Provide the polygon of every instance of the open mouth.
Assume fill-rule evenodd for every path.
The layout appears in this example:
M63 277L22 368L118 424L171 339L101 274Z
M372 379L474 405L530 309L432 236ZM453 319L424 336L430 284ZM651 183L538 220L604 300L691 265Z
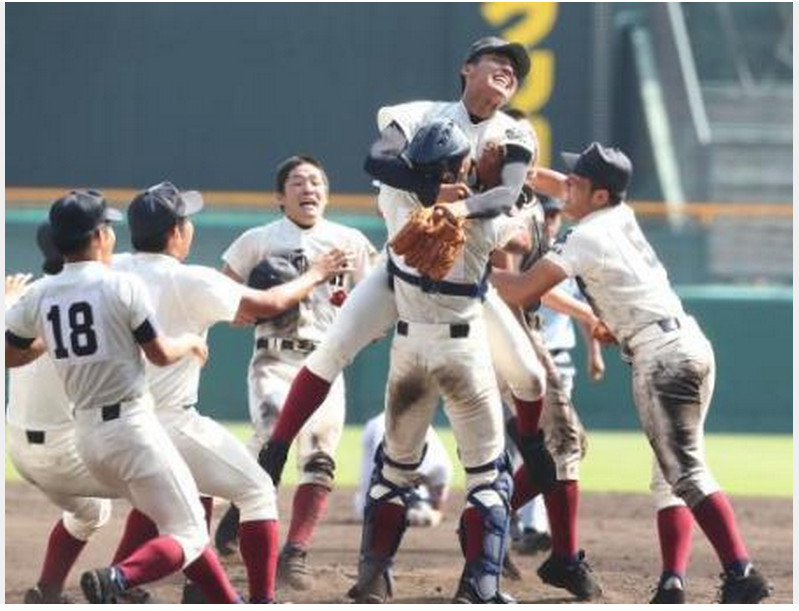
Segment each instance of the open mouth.
M311 200L307 200L306 201L302 201L299 205L302 210L309 212L316 211L318 208L318 202Z
M512 86L512 80L510 76L504 73L493 74L492 79L493 81L501 86L505 89L510 89Z

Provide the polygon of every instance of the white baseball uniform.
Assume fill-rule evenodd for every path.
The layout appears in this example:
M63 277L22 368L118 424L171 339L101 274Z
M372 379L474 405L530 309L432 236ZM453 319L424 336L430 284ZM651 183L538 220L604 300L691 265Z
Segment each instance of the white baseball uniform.
M154 401L157 416L191 471L201 493L230 500L240 508L242 521L277 519L275 491L271 480L240 441L219 423L200 414L197 410L201 365L196 359L184 359L168 367L156 367L148 363L146 372L149 389ZM231 322L235 318L243 293L243 286L213 268L196 265L185 265L170 255L151 253L134 253L114 256L113 269L130 272L144 281L155 308L156 316L161 326L169 336L191 333L205 337L209 328L219 321Z
M255 330L255 346L248 373L249 409L255 431L249 447L256 454L270 436L289 390L292 381L308 356L320 342L337 316L339 308L331 303L331 296L338 290L348 291L366 276L376 251L367 238L358 230L322 218L311 228L302 228L286 217L276 221L247 231L233 242L222 257L231 270L245 281L256 265L268 257L286 258L301 272L306 270L310 262L335 248L354 252L353 273L316 286L309 297L301 302L297 316L281 316L258 325ZM298 437L298 464L301 484L313 483L329 487L333 484L325 472L305 467L321 453L333 459L342 433L345 415L345 385L339 370L330 380L333 384L326 400L303 427Z
M85 541L108 521L111 511L109 497L118 496L113 490L101 484L91 475L78 454L75 441L75 424L72 415L72 407L49 355L45 354L31 363L8 371L8 400L7 411L9 455L13 464L23 478L41 490L50 501L63 510L63 525L74 538Z
M384 335L397 320L398 315L384 262L379 262L373 271L352 293L342 308L341 313L316 351L308 357L306 365L311 372L328 381L332 381L368 343ZM519 399L530 401L540 398L544 389L544 372L517 320L496 292L492 289L487 292L483 306L494 367ZM394 121L402 130L409 142L419 127L435 118L450 118L461 128L472 144L472 155L480 154L486 142L512 143L535 153L535 144L529 133L504 113L498 112L490 118L473 125L463 102L441 102L419 101L379 109L377 123L381 131ZM407 205L396 204L412 197L403 191L381 184L378 203L389 230L389 239L402 227L411 210ZM452 270L457 275L464 271L457 266Z
M680 503L680 499L692 507L719 488L705 463L703 427L714 385L715 367L712 347L693 318L685 314L679 299L670 286L666 272L641 231L630 206L622 203L589 214L557 241L545 258L563 269L568 276L576 277L600 317L604 320L619 342L632 365L632 387L639 418L657 459L653 483L658 509Z
M452 479L453 467L448 454L434 428L430 426L426 432L425 441L427 445L427 450L423 459L416 471L416 476L422 482L416 486L417 495L423 500L429 500L428 487L448 487ZM375 464L375 455L385 433L385 412L381 412L365 424L362 436L362 449L360 486L354 497L354 510L358 520L363 517L366 500Z
M155 336L152 328L155 318L142 283L131 275L114 272L98 261L66 263L61 273L35 283L6 314L7 341L23 343L42 337L68 397L75 407L75 441L79 455L93 477L151 518L162 534L171 535L184 550L184 567L199 557L208 543L203 511L196 486L188 468L152 411L152 399L147 391L143 356L134 333L143 341Z

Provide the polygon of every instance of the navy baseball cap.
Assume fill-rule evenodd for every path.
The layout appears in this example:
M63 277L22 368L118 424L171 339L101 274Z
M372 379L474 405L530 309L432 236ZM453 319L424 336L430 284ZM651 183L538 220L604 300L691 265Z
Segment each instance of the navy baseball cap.
M123 220L123 214L119 210L109 207L105 198L100 192L93 190L73 191L54 202L49 211L49 219L54 243L60 248L76 243L105 223Z
M62 269L64 264L64 259L55 244L50 223L44 220L37 228L36 240L39 248L44 258L42 269L44 273L52 275L59 273Z
M495 36L488 36L477 40L471 46L464 63L469 63L473 62L480 56L487 53L497 53L507 56L513 64L515 73L518 80L521 81L527 76L530 70L530 60L526 49L522 44L510 42Z
M135 239L158 235L174 226L179 219L189 216L201 210L204 205L202 195L197 191L180 191L170 182L161 182L136 195L127 209L127 216L131 236Z
M594 142L579 154L564 152L562 156L570 172L590 180L595 188L603 188L624 198L632 176L632 162L620 149L605 147L598 142Z

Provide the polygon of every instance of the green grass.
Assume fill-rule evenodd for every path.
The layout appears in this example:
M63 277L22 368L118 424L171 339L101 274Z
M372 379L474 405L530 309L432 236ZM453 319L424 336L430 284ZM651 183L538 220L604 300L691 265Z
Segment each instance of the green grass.
M792 435L740 435L718 434L707 436L707 453L710 466L721 485L732 495L792 497L793 471ZM588 491L648 492L651 464L651 452L641 432L603 432L590 433L588 453L582 465L581 488ZM337 481L342 485L356 485L359 476L361 455L360 426L347 426L337 456ZM457 464L454 437L449 429L438 430L454 464ZM249 423L228 423L229 428L242 440L247 439L250 433ZM286 483L296 483L297 475L292 451L285 474ZM19 476L6 455L6 481L18 480ZM462 470L456 468L454 486L462 489L464 479Z

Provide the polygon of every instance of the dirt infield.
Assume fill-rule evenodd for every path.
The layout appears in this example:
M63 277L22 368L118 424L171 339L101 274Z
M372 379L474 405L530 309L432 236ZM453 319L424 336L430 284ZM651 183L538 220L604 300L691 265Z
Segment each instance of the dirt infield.
M651 500L645 495L586 494L580 509L582 546L588 551L588 559L605 589L605 603L646 603L660 568ZM408 529L396 566L395 603L448 603L455 587L462 563L455 532L460 497L457 491L451 500L447 520L437 529ZM60 513L33 488L24 484L6 483L6 603L21 603L24 591L36 581L49 530ZM354 580L361 526L351 520L351 490L334 493L328 516L317 535L310 561L318 577L316 589L307 593L278 592L281 601L338 603L346 601L345 593ZM786 500L735 498L734 503L753 556L776 588L769 602L792 603L792 501ZM68 581L68 593L79 602L82 598L77 583L81 569L107 564L119 534L127 505L121 501L115 504L112 522L90 542ZM712 551L700 533L695 535L695 545L687 586L688 601L694 603L712 602L717 588L719 569ZM506 582L506 589L524 603L563 603L572 601L565 592L544 586L534 573L543 556L514 557L525 575L521 582ZM162 602L179 602L180 578L170 578L152 588ZM239 559L225 559L225 565L237 588L247 590L243 569ZM281 514L287 517L292 490L286 488L281 495Z

